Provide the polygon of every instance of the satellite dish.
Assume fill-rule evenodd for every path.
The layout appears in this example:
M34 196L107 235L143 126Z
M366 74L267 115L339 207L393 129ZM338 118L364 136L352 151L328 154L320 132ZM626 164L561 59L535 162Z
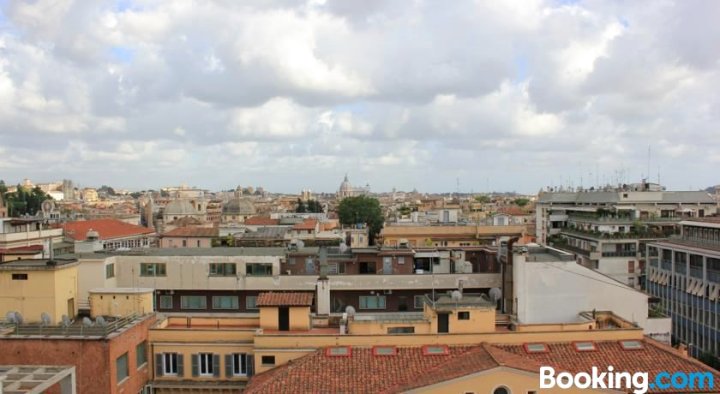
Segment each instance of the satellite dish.
M66 328L70 326L73 323L67 315L62 315L61 321L61 325Z
M489 295L492 300L496 302L498 300L502 297L502 292L499 288L495 287L496 288L491 288L489 291Z
M106 320L101 316L98 316L95 320L95 324L101 327L106 327L108 324Z
M341 253L345 253L347 251L348 247L343 241L339 246L339 249Z
M15 313L14 311L8 311L6 315L6 321L12 324L16 324Z
M456 301L456 302L461 300L462 298L463 297L461 292L457 290L453 290L455 291L452 291L451 296L452 300Z
M349 316L347 317L352 317L354 316L356 312L354 307L352 306L347 306L345 310L345 313Z
M91 319L87 318L89 317L84 317L82 322L83 326L88 327L92 327L94 324Z
M16 324L21 325L23 324L24 320L24 319L20 312L15 312L14 315Z
M41 314L41 318L42 326L47 326L51 325L51 319L50 315L46 312L42 312Z

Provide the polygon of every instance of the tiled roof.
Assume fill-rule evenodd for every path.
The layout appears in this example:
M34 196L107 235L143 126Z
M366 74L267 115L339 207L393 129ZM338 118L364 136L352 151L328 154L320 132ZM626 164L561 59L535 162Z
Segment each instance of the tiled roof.
M315 230L318 222L316 219L307 219L300 223L296 224L293 226L293 230Z
M197 227L179 227L163 234L163 237L217 237L219 232L217 228Z
M269 226L274 225L279 225L280 221L279 219L273 219L269 217L265 216L252 216L254 217L247 218L244 222L245 225L259 225L257 226L265 225Z
M505 365L512 368L534 371L540 368L533 362L519 358L489 345L449 347L448 354L439 354L425 355L422 347L398 347L395 355L375 355L372 348L353 348L349 357L333 357L327 355L327 349L321 349L304 357L256 376L250 382L245 393L283 393L316 392L334 393L347 392L388 393L400 392L437 383Z
M549 344L550 352L528 354L522 344L510 345L493 345L485 343L473 346L450 346L447 354L424 355L422 347L399 347L394 355L375 355L372 348L353 347L348 356L338 357L329 356L327 349L322 349L281 366L255 376L247 387L246 393L350 392L389 393L402 392L443 382L502 366L538 374L541 365L552 366L558 372L588 372L595 366L601 369L612 365L615 371L648 372L651 379L661 371L708 372L714 374L716 382L720 380L720 373L695 360L682 355L676 350L651 340L644 340L642 350L626 350L616 341L596 342L596 351L578 352L572 342ZM718 392L712 390L700 391L696 388L685 392ZM651 388L649 393L662 393L666 391Z
M677 350L650 339L642 340L642 349L634 350L625 350L618 341L595 342L596 351L577 352L573 343L549 343L550 352L542 353L527 353L522 345L515 345L497 346L505 351L526 359L534 361L542 365L552 366L558 372L566 371L571 373L584 372L589 372L594 365L601 369L612 365L615 371L642 372L648 372L651 378L664 371L679 372L709 372L713 374L715 382L720 381L720 372L712 369L695 359L682 355ZM700 391L696 389L690 390L676 390L672 392L699 392L716 393L717 390ZM647 393L657 393L670 392L651 388Z
M98 220L93 220L69 222L63 225L65 236L69 237L77 241L81 241L86 239L87 232L91 229L97 231L101 240L121 238L155 233L152 229L127 223L119 220L111 219L100 219Z
M265 293L260 293L257 299L257 306L311 306L313 299L313 293L299 292L287 292L283 293L277 292L267 292Z

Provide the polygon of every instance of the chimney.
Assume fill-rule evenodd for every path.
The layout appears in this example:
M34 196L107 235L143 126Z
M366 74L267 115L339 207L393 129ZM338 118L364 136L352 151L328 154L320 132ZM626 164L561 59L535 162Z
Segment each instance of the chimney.
M686 344L682 343L680 343L677 347L678 352L685 357L688 357L688 349Z

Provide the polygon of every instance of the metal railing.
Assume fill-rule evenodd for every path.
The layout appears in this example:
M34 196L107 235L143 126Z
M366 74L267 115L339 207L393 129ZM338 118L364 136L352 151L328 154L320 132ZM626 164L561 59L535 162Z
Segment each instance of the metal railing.
M629 251L616 251L602 252L602 257L636 257L637 253L637 251L631 250Z
M66 327L61 325L47 325L33 324L9 325L9 327L13 327L14 331L9 335L38 336L93 336L104 337L122 328L141 320L144 315L132 314L121 318L111 321L104 325L99 325L94 322L92 326L87 326L80 322L76 321L72 324Z

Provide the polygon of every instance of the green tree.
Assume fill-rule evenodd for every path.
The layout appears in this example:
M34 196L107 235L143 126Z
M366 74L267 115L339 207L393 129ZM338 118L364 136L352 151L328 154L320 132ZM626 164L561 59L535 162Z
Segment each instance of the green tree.
M38 187L36 187L29 191L25 190L19 183L15 192L6 194L5 197L6 203L9 209L9 216L35 215L41 210L42 202L52 198Z
M491 202L491 200L489 196L485 195L478 195L480 196L475 196L475 200L480 203L487 203Z
M308 212L307 208L304 202L299 197L297 201L296 213L304 213Z
M315 200L309 200L307 203L307 212L316 213L321 213L324 211L322 205L319 201Z
M0 194L5 195L3 194L7 193L7 187L4 181L5 180L0 180Z
M349 197L342 200L338 206L337 210L340 221L343 225L353 226L359 224L366 224L369 230L369 240L371 244L374 244L375 239L384 225L384 218L379 201L375 198L364 196L358 196L356 197Z
M513 201L513 203L516 205L520 207L524 207L525 206L530 202L530 200L526 198L518 198Z

